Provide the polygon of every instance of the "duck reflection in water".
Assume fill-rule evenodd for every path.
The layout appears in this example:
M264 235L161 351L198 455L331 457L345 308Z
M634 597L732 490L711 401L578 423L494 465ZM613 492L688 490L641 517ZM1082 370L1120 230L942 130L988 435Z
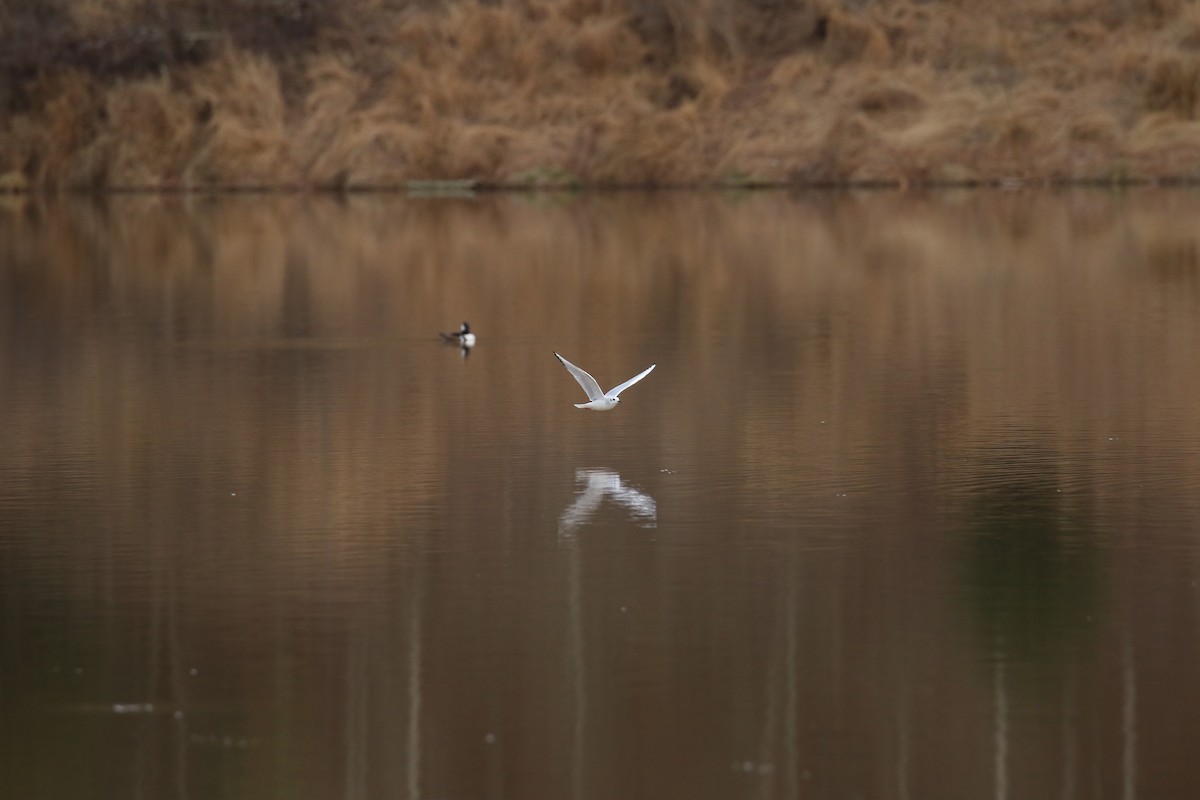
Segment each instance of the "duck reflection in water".
M558 533L560 537L572 537L574 530L588 522L606 498L610 498L618 505L626 509L630 517L634 518L639 526L649 528L657 527L657 507L654 498L626 484L616 472L603 469L578 469L576 473L576 482L584 484L582 491L571 505L564 510L559 518Z

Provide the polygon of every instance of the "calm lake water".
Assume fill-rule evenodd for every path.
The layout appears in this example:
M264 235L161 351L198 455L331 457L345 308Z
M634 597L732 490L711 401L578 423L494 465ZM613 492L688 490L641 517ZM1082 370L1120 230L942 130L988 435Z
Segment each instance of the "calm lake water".
M0 763L7 796L31 798L1063 798L1192 796L1200 778L1200 192L1064 192L545 196L455 198L254 196L7 199L0 207ZM551 354L555 350L592 372L606 389L657 363L609 414L575 410L584 394ZM480 338L469 355L438 339L465 319Z

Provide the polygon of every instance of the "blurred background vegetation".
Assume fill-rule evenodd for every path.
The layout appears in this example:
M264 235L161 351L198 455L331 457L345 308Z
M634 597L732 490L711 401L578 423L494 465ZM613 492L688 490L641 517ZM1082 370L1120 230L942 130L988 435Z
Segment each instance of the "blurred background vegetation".
M498 185L958 183L1030 180L1111 181L1200 178L1200 8L1184 0L1019 0L1001 5L973 0L875 2L858 0L46 0L2 0L0 9L0 188L42 187L141 188L398 186L412 180L451 179Z

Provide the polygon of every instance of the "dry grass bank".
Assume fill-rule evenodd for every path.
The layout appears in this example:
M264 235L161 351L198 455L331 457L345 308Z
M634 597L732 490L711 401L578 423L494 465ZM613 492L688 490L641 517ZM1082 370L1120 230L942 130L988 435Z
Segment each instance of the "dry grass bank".
M0 187L14 188L388 187L416 180L470 180L489 185L640 185L750 183L968 183L1010 180L1099 181L1200 179L1200 7L1184 0L943 0L936 2L849 0L66 0L2 0L0 10Z

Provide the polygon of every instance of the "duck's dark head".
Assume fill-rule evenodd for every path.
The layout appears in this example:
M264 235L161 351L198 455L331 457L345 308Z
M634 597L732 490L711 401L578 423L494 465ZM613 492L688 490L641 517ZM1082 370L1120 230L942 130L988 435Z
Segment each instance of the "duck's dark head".
M461 324L460 331L461 334L465 334L470 333L470 328L468 323L465 321Z

